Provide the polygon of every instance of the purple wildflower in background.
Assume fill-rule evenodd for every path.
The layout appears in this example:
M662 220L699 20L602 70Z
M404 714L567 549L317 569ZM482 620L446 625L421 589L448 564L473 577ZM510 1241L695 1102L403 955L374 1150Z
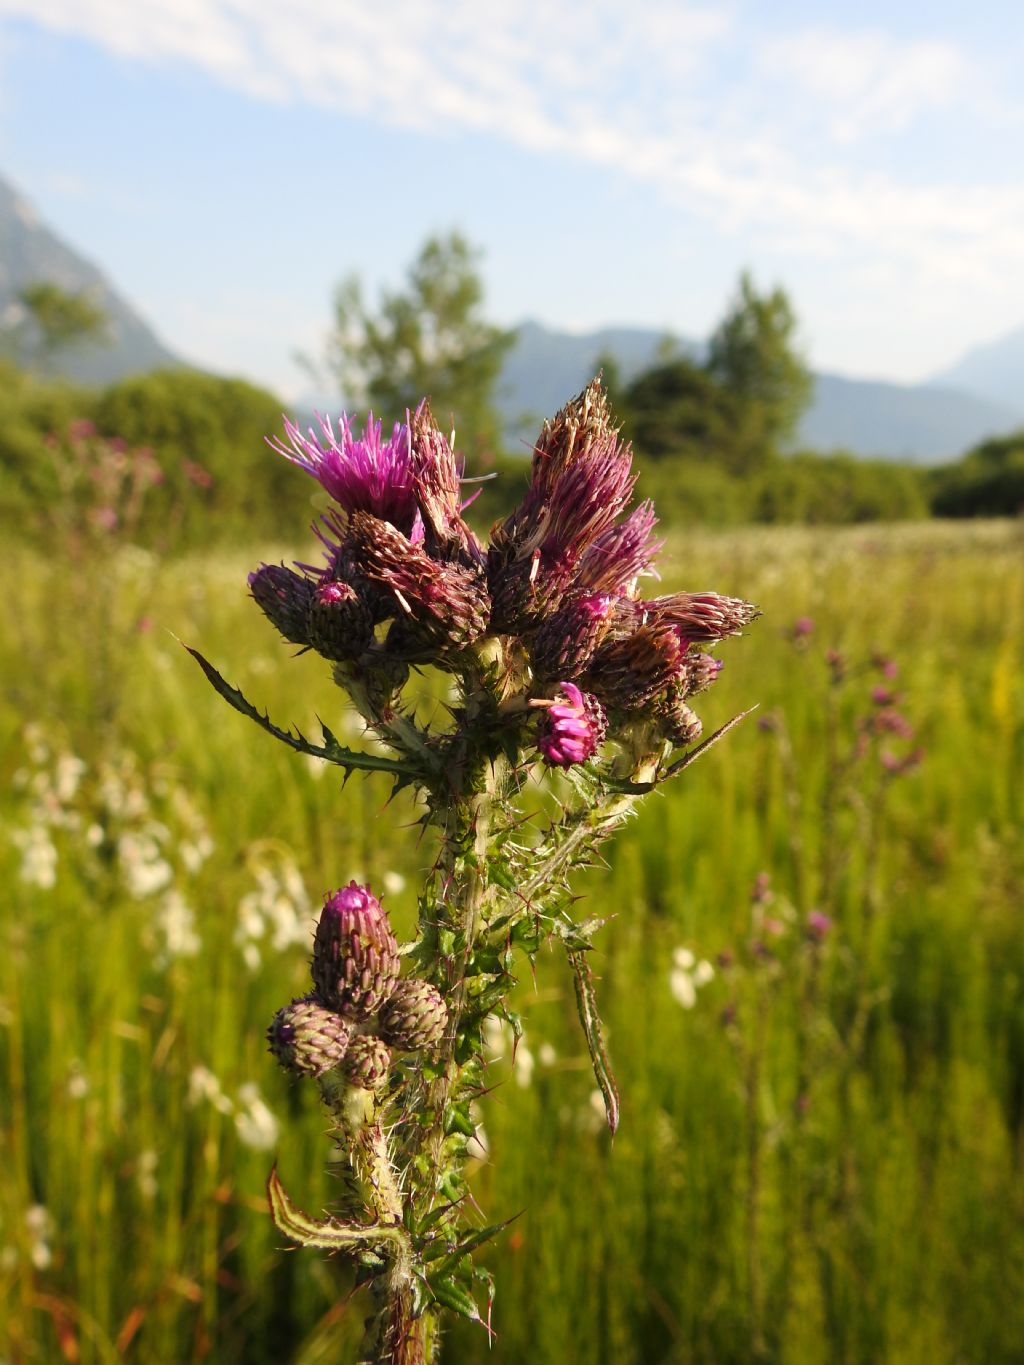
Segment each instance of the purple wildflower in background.
M807 917L807 931L809 936L816 941L822 941L832 928L832 919L826 914L817 910L812 910Z

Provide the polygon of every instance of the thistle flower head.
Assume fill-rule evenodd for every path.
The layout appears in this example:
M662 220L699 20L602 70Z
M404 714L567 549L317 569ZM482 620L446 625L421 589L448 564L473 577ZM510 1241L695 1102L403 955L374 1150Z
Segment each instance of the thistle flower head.
M416 494L424 528L424 539L428 551L446 558L458 555L481 565L485 555L476 536L463 520L460 487L462 464L434 420L428 400L423 400L410 420L411 455Z
M348 550L359 570L368 580L390 596L396 616L407 616L414 623L442 640L458 645L467 643L485 634L490 614L490 602L482 571L477 568L432 558L423 545L414 544L394 527L360 511L351 517Z
M616 599L607 593L593 593L571 599L544 621L538 629L531 648L531 656L535 672L539 678L575 677L584 670L610 629L614 618Z
M534 452L530 485L520 506L494 530L488 555L488 575L494 606L493 628L500 634L533 627L576 587L598 589L599 582L576 584L582 556L600 537L610 530L629 501L635 481L629 445L621 445L611 424L605 396L597 379L545 426Z
M369 608L357 590L347 582L325 579L313 591L308 614L308 638L314 649L324 657L334 661L357 659L368 647L373 637L373 617Z
M347 513L365 511L391 524L407 534L413 534L419 518L413 460L408 425L395 423L390 439L382 436L382 424L370 414L362 436L354 436L347 414L341 414L337 433L330 418L318 416L319 437L311 427L305 435L297 424L285 418L285 439L268 438L268 444L278 453L310 474Z
M386 913L368 887L358 885L354 882L327 897L316 930L311 970L317 993L325 1004L351 1019L363 1019L376 1012L391 993L399 972L398 945Z
M607 719L599 701L569 681L559 685L563 700L538 703L544 707L544 714L538 728L536 743L543 760L550 766L567 768L587 761L597 751L607 732Z
M346 1055L352 1032L351 1025L313 996L306 996L279 1010L268 1031L270 1050L284 1068L303 1075L318 1076L340 1064Z
M679 681L685 667L684 660L687 645L673 625L646 621L631 633L619 638L610 638L596 653L583 678L584 683L607 705L624 710L639 710Z
M448 1018L447 1006L437 989L427 981L411 978L398 982L380 1014L379 1031L385 1042L400 1050L413 1051L435 1047L443 1037Z
M672 625L687 643L713 642L729 635L736 635L759 614L758 608L746 601L709 592L695 593L680 592L654 599L643 604L651 620L659 624Z
M588 591L620 594L631 590L638 577L649 571L662 542L653 539L653 531L657 521L652 502L646 501L637 506L624 521L601 534L589 547L581 559L578 574L578 586Z
M308 618L310 605L314 594L314 584L307 578L281 564L264 564L248 576L248 583L254 600L285 640L307 648L310 643Z
M371 1091L378 1089L386 1080L392 1061L391 1051L381 1038L371 1035L362 1035L353 1039L349 1046L344 1062L344 1073L352 1085Z

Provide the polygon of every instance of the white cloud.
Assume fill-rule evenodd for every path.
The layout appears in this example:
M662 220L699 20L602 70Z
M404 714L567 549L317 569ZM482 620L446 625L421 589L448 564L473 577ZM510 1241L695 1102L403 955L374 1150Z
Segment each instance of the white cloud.
M799 91L813 98L808 108L820 118L823 106L834 134L840 142L854 142L869 134L898 132L933 109L949 107L961 100L971 84L970 64L952 43L934 40L916 40L900 43L881 33L815 29L784 36L769 42L760 53L759 65L764 75L794 83Z
M880 32L814 28L763 39L731 6L656 0L579 0L554 6L543 0L508 0L499 7L474 0L393 0L381 6L353 0L145 0L0 0L0 14L18 15L59 31L82 35L129 59L195 64L223 83L261 99L333 108L387 124L440 132L477 131L529 150L598 165L628 180L642 180L726 233L754 235L769 248L837 259L866 256L920 287L956 282L989 288L1024 260L1024 184L971 183L971 166L953 175L936 155L930 175L918 166L913 183L887 162L887 138L954 106L967 118L971 95L984 85L962 51L937 38L898 40Z

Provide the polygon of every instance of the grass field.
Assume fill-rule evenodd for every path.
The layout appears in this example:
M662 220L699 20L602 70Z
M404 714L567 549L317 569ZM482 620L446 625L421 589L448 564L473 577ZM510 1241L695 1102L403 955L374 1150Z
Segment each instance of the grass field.
M613 914L593 963L624 1108L614 1144L603 1129L564 960L546 955L518 989L526 1033L513 1068L507 1038L497 1032L474 1191L491 1222L525 1211L485 1258L497 1275L493 1347L479 1329L452 1332L446 1360L631 1365L685 1362L1019 1362L1024 1356L1024 944L1021 765L1024 758L1024 526L927 524L848 531L767 530L672 539L665 556L665 585L734 593L760 602L765 617L720 651L728 664L701 708L708 729L756 701L760 710L647 807L579 888L588 913ZM283 1249L266 1211L262 1186L275 1156L293 1198L315 1213L331 1202L322 1117L265 1053L264 1030L279 1003L305 990L311 923L323 891L355 876L383 889L401 934L411 927L418 874L431 857L412 825L416 810L374 777L347 785L284 750L222 705L173 636L194 644L273 716L315 734L318 713L343 737L347 722L321 660L291 658L244 592L246 569L299 547L256 546L248 557L201 556L161 563L136 548L70 561L9 549L2 562L0 769L2 783L0 986L0 1362L334 1363L353 1360L364 1308L342 1264Z

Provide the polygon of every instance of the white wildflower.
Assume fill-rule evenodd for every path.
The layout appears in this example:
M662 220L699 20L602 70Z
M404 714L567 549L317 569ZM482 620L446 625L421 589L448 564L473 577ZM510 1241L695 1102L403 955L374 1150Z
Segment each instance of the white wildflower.
M173 880L174 873L172 867L162 854L161 844L166 836L166 828L151 821L143 830L126 832L118 840L118 857L124 882L130 895L136 899L143 899L165 889Z
M550 1067L554 1066L558 1059L558 1055L553 1045L546 1041L539 1046L537 1057L541 1065L545 1067Z
M50 1244L54 1233L53 1219L45 1206L37 1204L30 1207L25 1214L25 1222L30 1240L30 1258L34 1267L39 1270L46 1270L52 1264L52 1249Z
M483 1028L485 1051L495 1060L502 1058L508 1049L510 1032L508 1025L496 1016L492 1015L485 1019Z
M157 1193L158 1185L156 1175L159 1162L157 1153L152 1149L146 1149L139 1153L135 1165L136 1182L141 1197L147 1202L153 1201Z
M230 1099L224 1092L216 1075L206 1067L200 1064L193 1068L190 1074L187 1098L187 1102L190 1107L195 1107L201 1103L208 1102L221 1114L232 1114L234 1107Z
M179 891L172 888L164 896L155 919L155 926L163 939L162 963L180 958L197 956L201 947L201 941L196 930L194 912Z
M55 767L55 776L54 791L58 801L65 805L71 802L78 791L81 781L87 770L87 766L83 760L71 753L64 753L58 758Z
M384 891L391 895L398 895L405 889L406 883L405 877L401 874L392 870L384 873L382 879L382 886Z
M279 1122L259 1094L258 1087L250 1082L239 1088L238 1097L239 1108L234 1117L240 1140L247 1146L258 1151L271 1150L277 1142L279 1134Z
M180 855L184 866L189 873L195 874L211 855L214 849L214 841L207 832L201 832L194 839L182 841L179 847Z
M535 1063L535 1059L532 1052L524 1042L521 1040L515 1054L515 1079L520 1088L526 1089L531 1085Z
M50 890L56 885L58 856L57 850L46 828L39 823L26 829L12 831L13 842L20 851L22 856L19 874L21 880L40 889Z
M76 1058L69 1063L66 1091L69 1098L75 1100L82 1099L88 1094L90 1087L88 1078L85 1073L84 1068L80 1060Z
M698 961L691 950L680 946L673 954L673 967L669 976L669 985L672 995L682 1008L689 1010L696 1006L698 990L709 983L714 977L715 973L712 964L704 958Z

